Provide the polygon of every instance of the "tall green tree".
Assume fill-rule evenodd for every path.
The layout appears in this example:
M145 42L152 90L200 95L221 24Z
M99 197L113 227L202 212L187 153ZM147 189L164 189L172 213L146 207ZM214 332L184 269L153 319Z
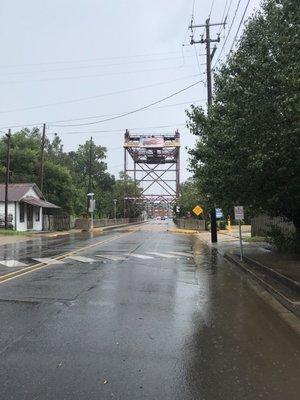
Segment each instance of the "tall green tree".
M299 239L300 231L300 177L299 136L299 80L300 72L299 3L295 0L265 0L261 11L256 13L249 21L235 52L231 54L215 76L214 102L207 115L201 107L193 107L188 113L188 125L192 133L198 136L197 146L191 152L191 164L202 190L207 193L221 206L228 208L238 203L246 206L254 213L262 211L272 215L282 215L293 221L297 230Z
M180 185L180 196L176 205L180 207L180 211L179 216L186 216L189 212L194 218L193 210L195 206L200 205L205 211L209 211L207 200L201 192L199 186L197 182L194 178L190 178Z
M107 193L111 191L115 180L113 176L107 172L107 165L105 161L106 155L106 148L95 144L94 140L88 140L82 145L80 145L76 151L69 152L66 163L72 172L76 186L80 191L79 202L76 202L75 208L78 215L85 212L87 203L86 196L89 190L95 194L96 206L95 216L104 217L108 215L110 211L110 204L108 206ZM91 187L88 186L91 182Z

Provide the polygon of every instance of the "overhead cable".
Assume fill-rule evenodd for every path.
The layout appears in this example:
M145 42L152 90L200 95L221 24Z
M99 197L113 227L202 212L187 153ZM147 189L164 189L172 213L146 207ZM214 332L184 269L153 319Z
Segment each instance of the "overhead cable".
M223 45L221 49L217 59L213 67L213 69L214 69L220 59L221 56L226 44L230 34L236 17L241 1L242 0L238 0L238 2L235 11L234 16L232 20L227 34L223 43Z
M120 111L119 113L107 114L98 115L82 117L78 118L68 119L53 121L48 122L48 124L60 123L76 121L85 120L91 119L108 117L117 115L121 114ZM202 101L206 101L205 97L204 99L200 99L183 102L173 104L169 104L155 107L152 107L146 110L154 110L171 107L177 106L181 105L192 104Z
M51 126L61 127L68 126L84 126L97 124L125 117L126 116L142 111L152 106L160 103L181 93L197 85L202 82L203 83L205 82L201 80L198 81L182 89L167 96L163 98L148 104L144 106L116 116L114 117L104 119L97 121L90 122L77 124L57 125L53 124Z
M13 112L20 111L24 111L37 109L60 105L65 104L77 103L79 102L91 100L98 98L119 94L126 93L138 90L154 87L175 82L179 80L183 80L187 79L194 78L199 75L191 75L189 76L188 76L171 80L142 86L123 90L105 93L93 96L86 97L69 100L62 101L58 102L39 105L22 108L11 109L9 110L0 111L0 114Z
M200 83L204 83L203 79L198 81L182 89L163 98L147 105L131 111L114 116L116 117L108 118L103 120L86 123L78 124L69 124L59 125L55 123L60 121L44 121L47 125L59 127L76 126L94 125L95 124L104 122L116 119L147 109L154 105L158 104L183 92L199 84ZM35 123L12 124L2 127L0 127L0 129L12 128L33 127L37 126L41 124L41 122L37 122ZM71 119L68 121L72 121ZM72 119L75 120L77 119Z
M231 52L237 39L241 26L244 20L245 15L247 11L250 1L251 0L248 0L248 1L244 10L244 12L241 19L237 30L232 43L229 53Z

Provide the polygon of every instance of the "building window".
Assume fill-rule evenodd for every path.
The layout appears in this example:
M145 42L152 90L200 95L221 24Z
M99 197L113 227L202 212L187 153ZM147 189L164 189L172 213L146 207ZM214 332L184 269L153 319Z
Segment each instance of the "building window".
M35 220L37 221L40 221L40 209L41 208L37 207L35 209L35 218L36 216Z
M22 202L20 202L20 222L24 222L25 212L25 204Z

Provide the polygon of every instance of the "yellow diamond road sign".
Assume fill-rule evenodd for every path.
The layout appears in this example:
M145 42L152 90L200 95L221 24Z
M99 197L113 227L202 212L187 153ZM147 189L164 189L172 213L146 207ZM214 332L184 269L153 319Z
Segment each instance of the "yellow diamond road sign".
M203 212L203 208L199 205L198 205L194 207L193 212L198 216Z

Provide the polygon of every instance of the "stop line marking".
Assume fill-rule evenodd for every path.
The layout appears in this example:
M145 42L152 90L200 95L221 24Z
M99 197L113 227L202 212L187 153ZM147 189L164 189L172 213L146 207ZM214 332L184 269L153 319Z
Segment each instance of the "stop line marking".
M99 254L95 255L98 259L76 255L70 255L64 258L65 261L58 259L46 257L32 258L36 262L47 265L58 265L65 264L69 260L77 261L83 263L93 263L106 260L113 261L117 262L124 261L130 257L145 260L155 259L157 257L171 259L178 258L179 256L184 257L192 257L192 253L176 252L171 251L166 253L154 252L146 252L146 254L134 253L125 253L121 255L109 254ZM29 267L29 265L25 263L12 259L7 260L0 260L0 264L8 268L20 268Z
M122 257L108 254L104 255L96 255L96 257L97 257L108 260L115 261L123 261L127 258L126 257Z
M33 260L38 262L41 263L49 265L56 265L65 263L63 261L50 258L33 258Z
M76 261L78 261L84 263L90 263L97 262L97 260L90 258L82 256L72 255L69 256L65 258L68 259L70 259Z
M168 252L176 255L188 257L192 257L192 254L191 253L177 252L172 251Z
M167 258L176 258L176 255L166 254L167 253L151 252L147 252L147 254L152 254L160 257Z
M26 267L27 265L27 264L20 262L16 260L10 259L12 260L1 260L0 263L1 264L9 268L18 267Z
M133 253L129 253L131 254L126 254L129 256L141 259L153 259L153 257L141 254Z

